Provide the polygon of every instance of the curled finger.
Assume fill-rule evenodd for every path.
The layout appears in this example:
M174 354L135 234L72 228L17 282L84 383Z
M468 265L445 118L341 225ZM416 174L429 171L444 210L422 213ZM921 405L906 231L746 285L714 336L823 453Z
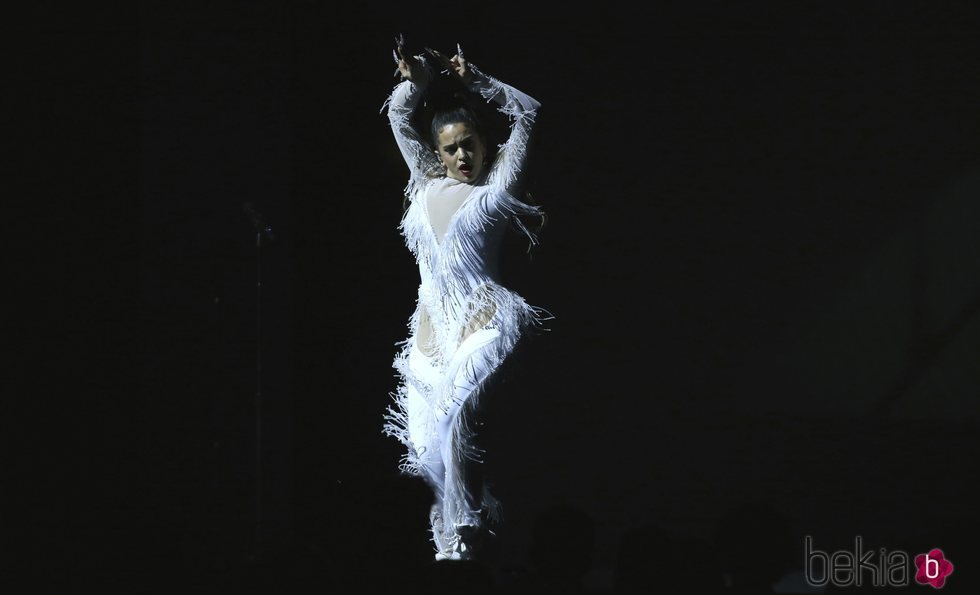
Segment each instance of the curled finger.
M395 36L395 43L398 56L402 59L404 59L405 38L403 33L399 33L399 34Z

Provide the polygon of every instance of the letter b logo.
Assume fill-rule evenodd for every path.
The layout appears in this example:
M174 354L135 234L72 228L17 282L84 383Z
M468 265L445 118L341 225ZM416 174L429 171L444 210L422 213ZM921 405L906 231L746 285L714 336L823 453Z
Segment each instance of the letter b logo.
M916 570L915 581L920 584L928 584L936 588L942 588L944 585L948 576L953 573L953 565L945 556L942 550L938 548L934 548L927 553L917 555L914 559Z

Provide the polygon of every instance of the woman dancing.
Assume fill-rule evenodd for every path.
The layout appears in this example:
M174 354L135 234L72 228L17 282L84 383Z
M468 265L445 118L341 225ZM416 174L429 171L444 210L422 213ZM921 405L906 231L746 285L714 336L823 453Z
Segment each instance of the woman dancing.
M409 338L403 342L394 362L400 381L385 415L384 433L397 439L408 448L398 467L402 472L424 478L436 495L429 515L437 559L474 559L491 526L501 522L501 503L491 494L482 476L480 450L474 443L478 402L495 370L514 349L523 331L551 317L547 311L527 304L522 297L498 283L498 253L504 232L512 221L536 244L536 236L523 225L518 215L544 216L540 208L520 201L528 142L540 104L529 96L485 74L465 60L460 47L452 58L426 47L426 54L406 55L403 39L398 39L395 57L402 79L385 103L394 137L411 173L405 192L408 204L399 228L418 264L421 278L417 306L409 322ZM436 64L470 92L499 105L497 109L510 118L510 137L492 157L484 132L474 112L464 104L434 113L430 128L431 147L413 125L413 118L424 92L437 75Z

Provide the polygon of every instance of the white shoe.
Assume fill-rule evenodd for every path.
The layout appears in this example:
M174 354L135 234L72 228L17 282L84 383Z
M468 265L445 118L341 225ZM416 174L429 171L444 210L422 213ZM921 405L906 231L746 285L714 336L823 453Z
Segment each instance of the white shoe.
M435 556L435 561L459 559L459 555L456 551L456 540L451 539L447 540L445 534L444 522L442 516L441 505L437 503L432 506L430 513L430 522L432 534L432 541L434 542L437 552Z
M453 546L447 551L440 551L435 554L435 561L450 560L469 560L474 559L477 549L462 540L458 534L452 538Z
M435 561L450 560L459 560L464 559L463 550L463 545L458 534L449 538L449 542L444 544L435 555Z
M462 559L459 552L451 552L447 553L437 552L434 557L436 561L451 560L458 560Z

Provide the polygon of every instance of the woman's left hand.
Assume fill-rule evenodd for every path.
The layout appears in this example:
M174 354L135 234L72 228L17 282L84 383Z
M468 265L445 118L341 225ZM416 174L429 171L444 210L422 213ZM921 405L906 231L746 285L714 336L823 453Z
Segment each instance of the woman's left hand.
M457 54L450 58L434 49L426 47L426 51L431 55L456 78L463 84L468 86L473 81L473 75L467 64L461 49L457 44Z

